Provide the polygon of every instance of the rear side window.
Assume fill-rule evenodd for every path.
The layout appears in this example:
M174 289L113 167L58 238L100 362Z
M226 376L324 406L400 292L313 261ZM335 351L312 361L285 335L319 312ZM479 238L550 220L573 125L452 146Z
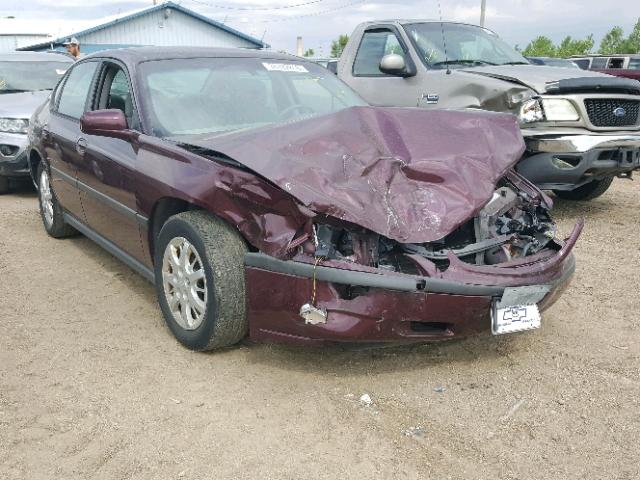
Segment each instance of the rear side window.
M387 29L365 31L355 59L353 70L354 75L377 76L387 76L379 68L380 62L385 55L392 54L404 55L400 42L394 33Z
M640 58L634 58L630 59L628 68L634 70L640 70Z
M602 69L606 68L609 57L594 57L592 61L591 68L592 69Z
M578 65L581 69L585 70L589 69L589 63L590 63L588 59L574 59L573 62Z
M623 68L624 62L624 58L611 58L609 61L608 68L613 68L618 69Z
M88 62L76 65L71 71L63 87L58 102L57 111L61 114L74 118L79 119L84 112L87 98L95 72L99 62Z

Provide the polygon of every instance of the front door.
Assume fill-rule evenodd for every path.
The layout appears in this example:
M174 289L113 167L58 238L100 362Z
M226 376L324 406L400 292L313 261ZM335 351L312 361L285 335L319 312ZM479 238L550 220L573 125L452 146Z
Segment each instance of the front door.
M137 149L135 145L126 140L82 134L86 147L84 159L78 167L78 185L87 223L90 228L138 260L144 258L140 233L140 218L137 207L135 181ZM135 130L139 128L139 124L128 74L124 66L110 62L104 62L99 73L95 97L90 110L119 109L125 114L129 128Z
M406 64L413 63L407 46L395 28L381 26L366 30L363 35L354 60L351 74L345 76L346 82L364 98L370 105L382 106L417 107L418 103L420 87L420 75L405 78L384 73L380 71L379 66L384 55L393 54L403 55Z

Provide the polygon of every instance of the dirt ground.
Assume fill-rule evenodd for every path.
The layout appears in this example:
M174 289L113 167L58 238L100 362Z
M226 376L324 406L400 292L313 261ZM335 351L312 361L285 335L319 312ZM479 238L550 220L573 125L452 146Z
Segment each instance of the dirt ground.
M578 266L571 288L544 317L542 330L502 338L482 337L441 344L366 350L337 348L314 350L247 344L219 353L193 353L180 346L165 328L151 285L84 237L58 241L46 237L38 215L36 196L28 187L0 198L0 479L335 479L640 479L640 241L640 183L617 180L607 194L588 204L557 202L555 215L565 235L579 217L587 217L587 226L576 251ZM364 393L373 399L368 407L358 400Z

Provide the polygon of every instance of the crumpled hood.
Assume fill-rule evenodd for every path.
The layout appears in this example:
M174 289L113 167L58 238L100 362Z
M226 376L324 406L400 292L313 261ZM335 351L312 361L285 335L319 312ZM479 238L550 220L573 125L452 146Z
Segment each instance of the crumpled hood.
M356 224L403 243L421 243L441 239L477 213L492 197L497 181L520 159L525 147L515 116L499 113L451 111L428 111L416 108L353 107L337 113L262 129L221 135L197 135L179 138L182 142L222 153L244 165L277 185L311 210Z
M527 86L540 94L546 91L547 84L561 80L573 78L596 77L610 77L601 73L590 71L559 67L542 66L534 65L499 65L497 66L487 66L464 69L465 72L470 73L487 76Z
M0 94L0 117L29 119L33 113L49 96L52 91L46 90L40 91L25 92L13 93L6 93Z

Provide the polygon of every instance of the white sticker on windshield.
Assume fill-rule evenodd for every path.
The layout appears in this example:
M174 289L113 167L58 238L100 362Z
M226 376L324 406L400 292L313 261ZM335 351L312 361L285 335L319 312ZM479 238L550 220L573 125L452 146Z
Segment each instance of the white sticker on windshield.
M290 72L303 73L308 73L308 71L303 65L295 64L270 63L269 63L262 62L262 64L267 70L272 71Z
M66 71L67 70L60 69L56 69L56 73L59 75L63 75Z

